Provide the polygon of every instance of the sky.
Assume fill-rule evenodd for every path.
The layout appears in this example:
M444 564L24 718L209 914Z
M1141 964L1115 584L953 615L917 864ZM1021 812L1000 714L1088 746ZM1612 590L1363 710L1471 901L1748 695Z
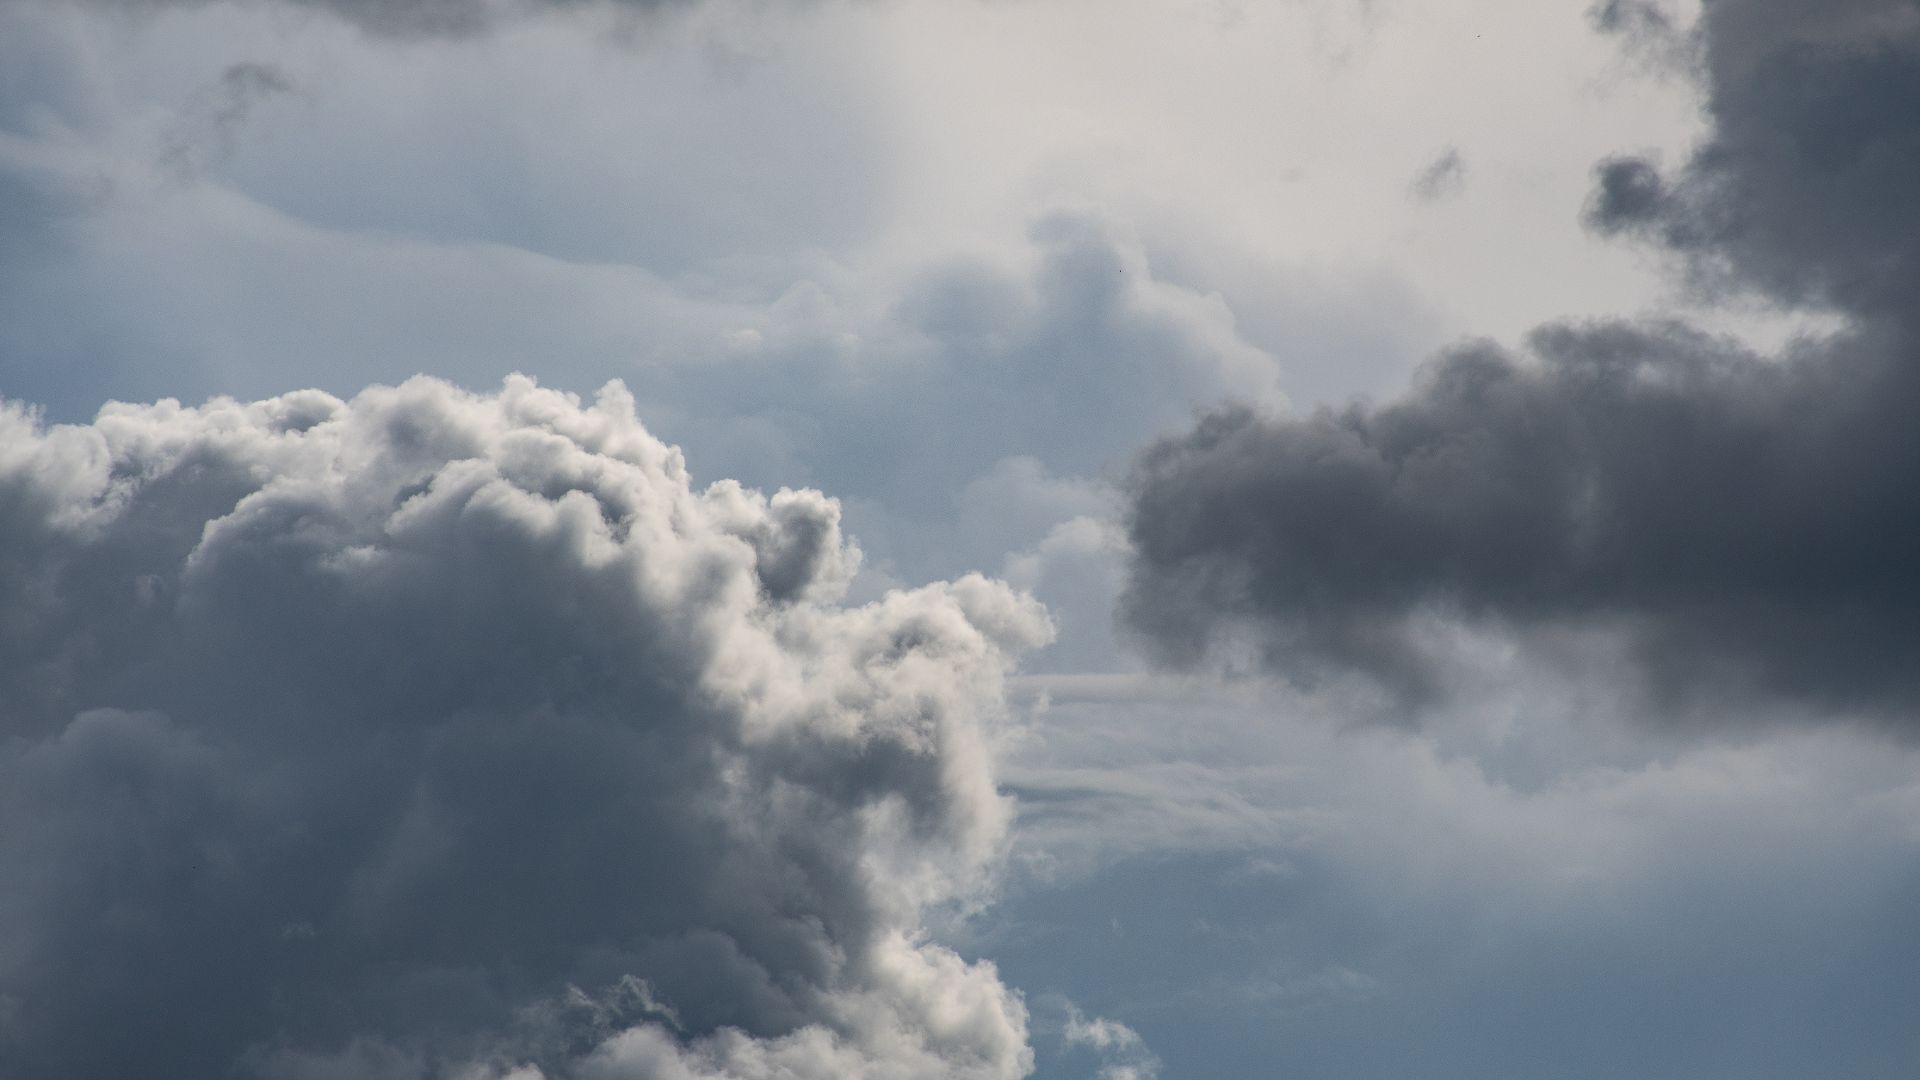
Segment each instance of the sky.
M1881 0L0 0L0 1080L1019 1080L1241 1080L1895 1080L1920 1074L1920 427L1920 4Z

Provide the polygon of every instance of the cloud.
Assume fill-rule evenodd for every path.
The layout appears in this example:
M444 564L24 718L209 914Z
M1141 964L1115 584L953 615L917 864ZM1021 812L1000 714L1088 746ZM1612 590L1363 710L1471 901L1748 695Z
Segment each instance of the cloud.
M699 0L85 0L97 7L128 10L204 7L215 3L278 4L292 9L322 12L375 35L403 39L465 37L484 32L504 20L541 13L598 8L636 12L650 12L692 6Z
M1419 202L1435 202L1457 195L1464 189L1467 175L1466 162L1457 147L1448 147L1417 174L1410 185L1410 192Z
M159 164L183 180L191 180L203 171L208 162L232 156L236 135L262 102L292 92L297 88L289 76L274 65L256 62L242 62L228 65L215 87L205 93L188 120L164 137Z
M0 411L0 679L8 688L0 770L0 1043L0 1073L22 1076L490 1077L1020 1076L1029 1065L1024 1008L986 963L968 962L924 937L923 912L981 890L1008 822L987 754L1010 657L1049 638L1048 619L1032 600L978 576L897 593L857 608L836 602L859 557L840 531L838 503L812 490L760 494L727 481L695 489L679 452L646 433L618 383L589 404L518 378L483 396L423 378L341 399L312 390L249 403L108 405L91 424L45 427L17 404Z
M1060 475L1087 476L1124 459L1144 437L1177 428L1198 404L1226 392L1273 393L1275 362L1239 336L1232 313L1218 297L1155 277L1146 248L1125 230L1094 214L1058 212L1041 215L1028 230L1030 270L983 259L952 259L914 267L881 291L882 310L874 315L861 289L829 288L831 281L802 281L754 319L757 336L722 363L675 364L637 378L672 410L661 423L684 429L688 446L726 455L738 437L715 437L721 423L776 423L801 440L799 459L897 511L947 505L1010 458L1032 457ZM998 555L1004 547L967 556Z
M1670 34L1676 32L1675 17L1660 0L1600 0L1589 9L1589 17L1596 27L1606 32L1634 35L1645 34Z
M1071 1047L1084 1047L1097 1054L1103 1062L1098 1074L1101 1080L1152 1080L1160 1074L1160 1063L1137 1032L1125 1024L1105 1017L1089 1017L1069 1002L1061 1034L1062 1042Z
M1588 221L1603 232L1642 235L1685 257L1697 280L1723 288L1752 288L1783 302L1833 306L1862 319L1885 315L1911 328L1910 302L1920 285L1920 212L1905 195L1920 176L1920 9L1900 2L1821 4L1751 1L1710 7L1702 25L1711 133L1678 175L1667 179L1645 159L1629 157L1606 162Z
M1599 0L1588 9L1588 19L1597 30L1620 37L1633 54L1677 68L1683 67L1690 58L1689 36L1684 29L1684 20L1674 11L1669 0Z
M1418 703L1444 691L1449 622L1504 626L1542 650L1595 636L1611 643L1623 670L1670 707L1761 700L1910 719L1919 705L1920 585L1910 554L1920 537L1920 442L1910 420L1920 401L1920 208L1920 10L1907 3L1746 1L1709 5L1698 28L1711 134L1671 177L1643 158L1603 162L1588 221L1600 231L1649 239L1678 261L1696 288L1837 313L1844 328L1761 356L1675 323L1611 320L1549 324L1519 352L1472 342L1431 360L1400 399L1284 418L1228 406L1145 453L1132 483L1130 620L1164 659L1193 664L1234 640L1259 664L1311 682L1364 672Z
M1053 680L1053 705L1035 717L1001 774L1021 795L1014 873L967 946L1002 959L1003 977L1028 989L1036 1045L1047 1062L1047 988L1136 1030L1165 1063L1164 1074L1403 1077L1411 1060L1434 1078L1519 1076L1551 1059L1570 1077L1795 1077L1818 1072L1877 1076L1916 1047L1910 1023L1886 1001L1914 961L1919 748L1875 732L1796 728L1704 738L1597 719L1553 688L1508 688L1532 700L1463 709L1462 726L1517 713L1514 740L1544 739L1541 769L1514 770L1439 723L1419 735L1345 725L1346 718L1246 683L1186 684L1164 675L1120 693Z

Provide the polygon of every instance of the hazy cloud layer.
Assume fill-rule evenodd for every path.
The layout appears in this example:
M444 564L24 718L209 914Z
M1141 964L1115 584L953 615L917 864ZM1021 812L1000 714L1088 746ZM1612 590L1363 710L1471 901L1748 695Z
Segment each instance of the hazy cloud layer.
M501 20L543 12L596 8L642 12L691 6L700 0L84 0L102 8L130 10L202 7L222 3L250 6L282 6L290 9L324 12L374 34L402 38L463 37L484 31Z
M1554 325L1534 333L1525 355L1474 343L1431 360L1403 398L1285 420L1228 408L1144 455L1133 483L1131 621L1169 658L1198 660L1211 638L1234 637L1274 668L1311 678L1359 669L1418 699L1444 683L1431 615L1514 626L1535 643L1598 632L1619 644L1621 662L1669 703L1759 692L1826 707L1909 715L1920 701L1920 578L1911 555L1920 539L1920 441L1910 420L1920 399L1920 215L1910 194L1920 186L1920 10L1909 3L1730 0L1708 6L1698 31L1712 134L1674 176L1639 158L1605 162L1588 219L1598 230L1649 237L1680 258L1696 286L1827 308L1847 317L1845 331L1762 357L1674 324L1611 322Z
M1001 777L1020 798L1011 881L977 925L975 948L999 959L1005 979L1028 990L1036 1033L1045 1029L1044 991L1060 992L1091 1014L1125 1018L1175 1077L1313 1076L1354 1080L1459 1080L1551 1074L1578 1080L1797 1080L1808 1075L1899 1076L1920 1050L1904 988L1920 956L1919 749L1874 732L1798 728L1709 738L1595 717L1574 688L1508 679L1497 701L1476 700L1409 737L1387 728L1360 729L1268 685L1211 685L1164 675L1142 680L1021 680L1049 695Z
M263 401L108 406L92 424L43 428L16 406L0 411L0 680L7 688L0 773L0 1073L21 1076L489 1077L1017 1077L1028 1067L1024 1010L992 971L923 940L922 912L978 889L1007 823L987 754L1007 659L1052 633L1035 603L980 577L898 593L857 609L835 603L858 563L833 501L811 490L761 495L729 481L694 489L678 451L648 436L617 383L588 405L520 379L482 397L424 378L343 400L309 391Z

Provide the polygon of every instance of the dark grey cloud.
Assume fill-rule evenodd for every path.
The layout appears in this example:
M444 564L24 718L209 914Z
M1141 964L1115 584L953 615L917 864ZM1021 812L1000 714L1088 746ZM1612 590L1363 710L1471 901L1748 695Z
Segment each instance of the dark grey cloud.
M1602 232L1644 235L1683 257L1700 283L1726 288L1752 288L1783 302L1831 306L1861 318L1883 316L1912 324L1911 301L1920 291L1920 209L1909 196L1920 180L1920 6L1900 1L1827 5L1752 1L1710 5L1701 28L1711 134L1677 175L1664 176L1645 159L1626 157L1607 162L1587 220Z
M1464 189L1467 173L1465 161L1457 147L1448 147L1419 172L1410 184L1410 191L1415 198L1424 202L1433 202L1459 194Z
M1026 1069L1025 1011L992 971L923 940L922 911L978 889L1007 823L985 750L1008 658L1051 632L1035 603L980 577L927 587L852 609L835 602L858 562L833 501L811 490L762 495L730 482L694 489L679 452L646 434L617 384L588 405L517 379L490 396L423 379L341 400L313 390L254 403L110 405L89 425L44 427L15 405L0 413L0 821L0 1073L12 1077L656 1077L932 1075L1010 1079Z
M1663 0L1600 0L1588 10L1588 16L1594 27L1605 33L1619 35L1631 45L1640 48L1664 46L1685 36L1681 21Z
M1554 324L1535 332L1522 353L1471 343L1431 360L1400 399L1280 419L1228 407L1144 454L1133 482L1130 621L1168 659L1193 662L1227 636L1253 647L1266 665L1303 677L1369 672L1417 700L1442 685L1430 615L1507 626L1538 642L1563 632L1602 632L1623 643L1630 671L1670 703L1754 693L1824 707L1912 717L1920 703L1920 577L1911 554L1920 542L1920 438L1911 421L1920 396L1920 124L1920 6L1905 2L1825 4L1802 0L1723 0L1708 6L1696 31L1712 133L1674 174L1638 157L1603 162L1587 220L1600 232L1646 238L1678 260L1695 288L1826 310L1845 318L1845 330L1762 357L1676 324L1612 321Z

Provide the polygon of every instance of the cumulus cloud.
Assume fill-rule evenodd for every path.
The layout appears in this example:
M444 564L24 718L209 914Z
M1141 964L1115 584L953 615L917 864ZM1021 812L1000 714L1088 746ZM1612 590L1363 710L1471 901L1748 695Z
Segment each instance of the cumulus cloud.
M928 906L974 896L1003 841L1008 812L991 776L988 753L1010 657L1049 638L1047 616L1027 597L978 576L901 592L855 608L836 600L858 563L833 500L813 491L754 492L730 481L694 488L679 451L647 434L618 383L587 404L519 378L484 396L424 378L339 399L313 390L250 403L108 405L91 424L46 426L17 404L0 410L0 680L7 688L0 762L0 1071L10 1076L509 1077L1019 1077L1030 1066L1024 1006L993 971L926 940Z
M1746 696L1908 717L1920 701L1920 582L1910 555L1920 538L1920 444L1910 418L1920 402L1920 207L1920 9L1899 1L1728 0L1708 6L1696 30L1712 130L1684 167L1668 176L1652 161L1627 157L1604 162L1587 220L1599 231L1648 239L1676 258L1695 287L1836 313L1845 329L1762 356L1677 324L1613 321L1548 325L1521 352L1472 343L1433 359L1400 399L1287 418L1227 407L1144 454L1133 482L1130 620L1170 660L1196 662L1224 638L1250 647L1261 664L1303 677L1366 671L1418 701L1445 683L1432 617L1509 626L1527 643L1596 632L1619 645L1625 669L1670 703ZM1619 20L1646 22L1646 5L1610 5Z

